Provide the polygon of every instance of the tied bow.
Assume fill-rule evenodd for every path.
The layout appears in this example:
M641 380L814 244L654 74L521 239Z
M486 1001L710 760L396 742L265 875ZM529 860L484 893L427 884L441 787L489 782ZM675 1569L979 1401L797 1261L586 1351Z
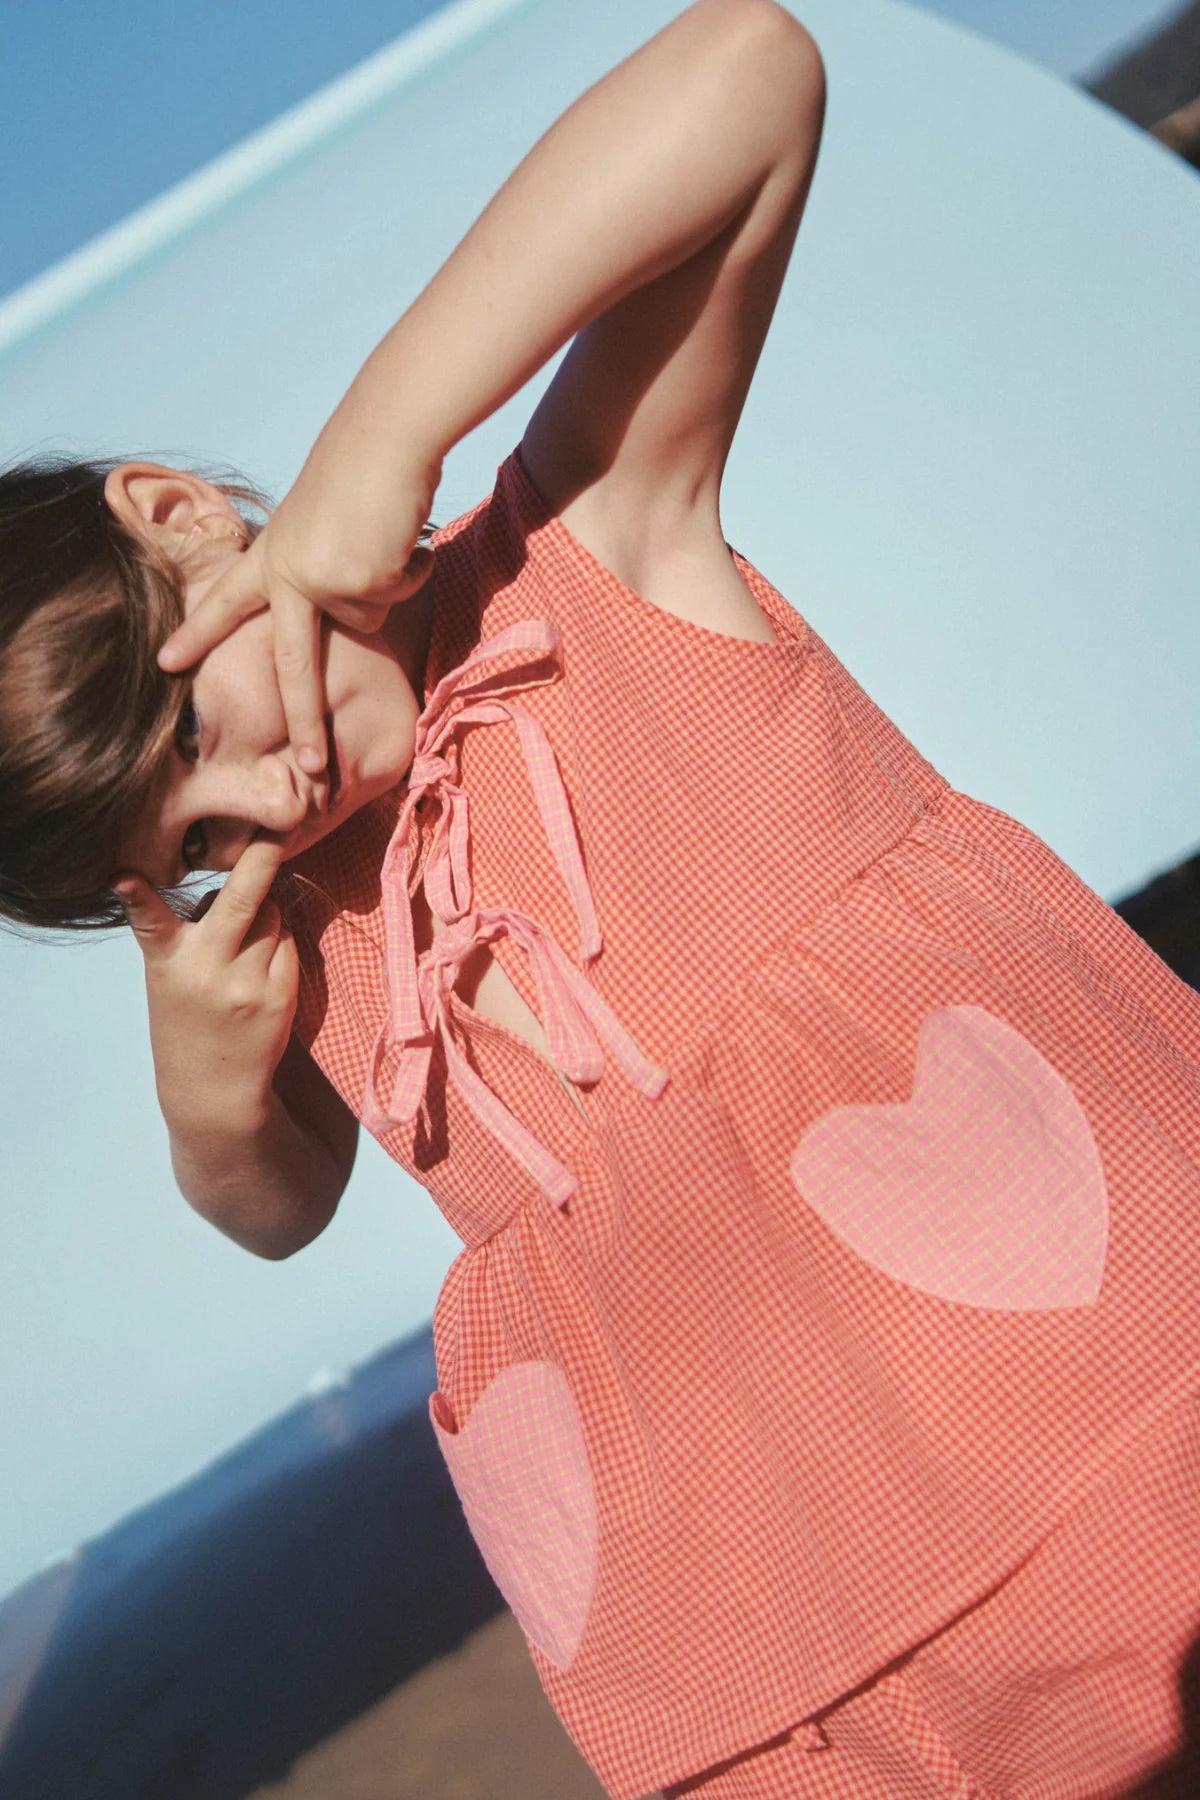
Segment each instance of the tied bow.
M425 1093L435 1037L441 1033L449 1076L482 1123L509 1149L556 1206L577 1190L577 1179L521 1123L471 1068L454 1042L448 1001L461 964L477 944L511 934L528 957L554 1066L575 1083L596 1080L602 1071L604 1046L646 1098L658 1098L669 1074L647 1061L601 996L535 921L510 908L473 910L469 857L469 800L458 779L458 724L511 722L516 726L545 833L580 923L580 961L592 962L602 949L602 938L557 762L540 721L506 694L561 677L561 634L551 621L523 620L486 640L457 668L442 678L418 721L406 799L385 857L382 884L388 1014L375 1043L363 1119L371 1130L414 1118ZM432 912L449 926L417 960L412 929L411 896L422 879ZM415 811L426 794L436 795L441 807L422 867L416 868L420 847ZM379 1108L376 1085L383 1055L398 1043L401 1053L387 1109Z

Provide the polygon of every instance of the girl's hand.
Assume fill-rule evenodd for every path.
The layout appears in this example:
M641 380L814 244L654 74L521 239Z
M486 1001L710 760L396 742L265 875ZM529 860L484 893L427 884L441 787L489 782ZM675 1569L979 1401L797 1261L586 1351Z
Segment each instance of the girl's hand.
M295 944L267 892L284 858L283 846L273 840L255 840L245 849L221 890L201 903L203 915L190 922L179 918L145 879L134 873L121 874L113 885L143 953L153 1055L159 1100L168 1127L190 1133L212 1130L226 1138L259 1130L269 1102L273 1077L288 1042L298 996L299 964Z
M320 774L328 759L320 649L322 612L359 633L379 630L391 606L410 599L432 570L434 551L417 541L441 477L440 459L397 481L394 469L386 481L349 475L344 456L324 451L320 438L294 485L265 526L164 644L157 659L164 669L177 672L193 666L244 619L268 605L272 612L276 671L291 742L303 770Z

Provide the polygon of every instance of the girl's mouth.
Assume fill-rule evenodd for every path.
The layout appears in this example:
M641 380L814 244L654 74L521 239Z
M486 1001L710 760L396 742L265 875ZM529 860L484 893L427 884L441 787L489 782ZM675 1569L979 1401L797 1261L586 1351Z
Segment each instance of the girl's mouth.
M333 729L331 715L326 715L326 725L328 753L327 772L329 785L327 803L331 810L340 795L341 785L341 772L337 742Z

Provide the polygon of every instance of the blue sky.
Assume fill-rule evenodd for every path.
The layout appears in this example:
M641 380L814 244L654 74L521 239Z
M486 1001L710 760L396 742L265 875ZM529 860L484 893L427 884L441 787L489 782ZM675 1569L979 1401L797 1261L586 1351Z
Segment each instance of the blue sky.
M46 4L6 8L0 75L0 166L21 174L7 184L6 217L0 244L0 294L13 290L287 109L436 9L431 0L355 0L339 7L312 0L205 0L201 7L164 6L161 0L46 0ZM1115 48L1181 9L1162 0L927 0L926 9L975 29L1068 77L1086 73ZM803 0L792 6L803 17Z
M44 4L7 7L0 72L0 166L22 173L21 190L8 213L0 247L0 292L10 291L349 68L437 7L428 0L353 0L346 6L303 0L204 0L200 6L163 5L161 0L49 0Z

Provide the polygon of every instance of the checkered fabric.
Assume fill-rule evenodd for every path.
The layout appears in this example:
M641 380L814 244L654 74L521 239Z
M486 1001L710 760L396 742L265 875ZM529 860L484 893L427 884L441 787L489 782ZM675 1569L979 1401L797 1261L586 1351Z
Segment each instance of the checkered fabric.
M734 640L654 608L602 566L540 500L515 450L500 467L493 495L436 534L434 621L412 784L369 806L301 859L293 917L305 971L296 1029L347 1100L463 1239L434 1314L439 1386L430 1413L480 1547L527 1635L548 1697L615 1800L631 1800L700 1774L827 1712L1013 1576L1085 1499L1119 1450L1150 1430L1168 1395L1200 1376L1200 1000L1033 831L950 786L863 691L808 622L736 551L734 561L779 641ZM454 993L456 969L483 940L544 1025L555 1062ZM406 900L420 882L447 931L418 956ZM1060 1798L1032 1781L1002 1793Z
M967 1800L1195 1800L1200 1793L1200 1719L1196 1714L1200 1652L1200 1399L1187 1379L1032 1556L990 1594L909 1656L834 1708L713 1770L667 1790L666 1800Z

